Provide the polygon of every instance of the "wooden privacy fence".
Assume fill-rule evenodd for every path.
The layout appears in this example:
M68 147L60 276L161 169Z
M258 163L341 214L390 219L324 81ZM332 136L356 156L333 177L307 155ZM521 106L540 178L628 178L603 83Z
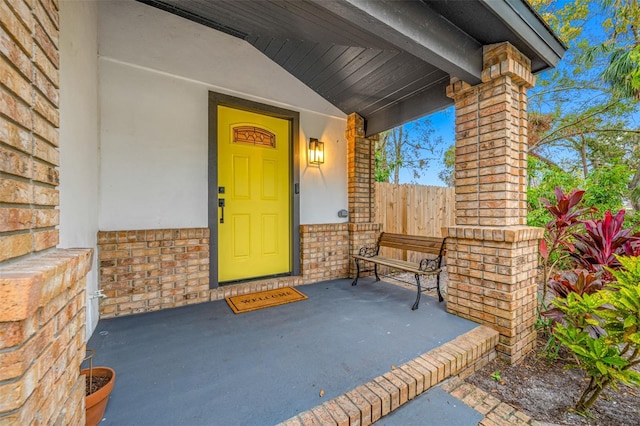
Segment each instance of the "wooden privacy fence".
M376 222L382 224L382 231L405 234L442 237L442 228L455 225L455 188L415 185L398 185L377 182L375 189ZM402 253L401 257L407 260L415 261L413 253Z

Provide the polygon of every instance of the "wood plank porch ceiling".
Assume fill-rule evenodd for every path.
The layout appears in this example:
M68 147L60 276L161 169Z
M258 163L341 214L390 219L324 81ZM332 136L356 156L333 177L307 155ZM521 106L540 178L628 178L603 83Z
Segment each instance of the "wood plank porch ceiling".
M356 112L365 118L367 135L374 134L450 106L453 102L445 96L445 88L452 75L473 84L480 82L483 45L508 41L531 58L533 71L538 72L556 65L565 51L565 47L524 0L191 0L138 0L245 40L346 114Z

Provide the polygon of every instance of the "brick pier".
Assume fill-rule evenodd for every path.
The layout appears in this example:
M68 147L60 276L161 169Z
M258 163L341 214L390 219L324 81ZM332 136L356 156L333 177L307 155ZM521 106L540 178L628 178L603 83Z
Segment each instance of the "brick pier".
M536 277L538 240L543 237L543 229L526 226L527 114L527 89L533 87L535 79L530 70L530 60L507 42L484 47L484 66L481 85L472 86L462 81L451 81L446 94L455 101L456 115L456 226L447 229L448 312L491 326L501 332L497 353L513 362L517 362L532 349L535 341Z
M84 376L80 375L80 362L85 356L85 334L86 276L91 266L92 249L63 250L56 248L59 242L59 190L60 138L58 129L60 124L59 103L59 19L58 2L2 1L0 5L0 127L0 304L0 424L55 424L76 425L85 423L84 400Z
M351 255L356 254L362 246L374 246L381 229L381 224L375 223L375 144L379 136L365 137L364 119L357 114L353 113L348 116L346 135L348 146L348 196L349 218L349 276L354 277L356 272L355 264L351 260Z

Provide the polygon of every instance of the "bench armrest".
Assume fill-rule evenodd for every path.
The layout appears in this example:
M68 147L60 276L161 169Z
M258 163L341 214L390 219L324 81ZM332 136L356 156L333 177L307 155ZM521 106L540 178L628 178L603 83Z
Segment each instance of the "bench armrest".
M378 247L361 247L359 251L359 255L365 257L373 257L377 255L378 253Z
M436 257L438 258L432 259L425 258L420 261L419 270L425 272L434 272L440 269L440 263L441 257Z

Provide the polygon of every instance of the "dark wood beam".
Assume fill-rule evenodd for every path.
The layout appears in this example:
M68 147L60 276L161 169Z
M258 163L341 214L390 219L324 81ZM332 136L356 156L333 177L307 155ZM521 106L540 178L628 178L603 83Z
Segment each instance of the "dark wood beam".
M446 96L446 87L449 83L449 78L445 76L444 78L400 101L385 107L365 117L366 121L365 132L366 136L370 136L441 110L453 105L453 101Z
M364 0L311 0L316 4L346 19L354 25L386 40L394 45L401 51L405 51L472 85L480 82L482 67L482 45L463 31L449 22L424 3L415 2L374 1Z

